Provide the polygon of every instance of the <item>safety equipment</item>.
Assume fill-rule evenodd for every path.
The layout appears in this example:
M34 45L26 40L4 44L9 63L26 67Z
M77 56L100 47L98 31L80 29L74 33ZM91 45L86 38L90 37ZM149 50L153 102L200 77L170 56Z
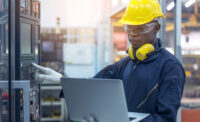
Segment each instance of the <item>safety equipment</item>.
M149 33L150 32L154 29L157 22L158 21L150 21L152 22L142 25L135 25L137 26L129 25L125 25L124 28L125 26L125 31L130 34L130 33L134 33L142 35L143 34Z
M39 75L38 73L36 77L41 83L45 81L52 82L60 82L60 80L62 76L63 75L49 68L43 67L34 63L32 63L33 66L38 70L40 70L38 71L44 73L42 74L39 73Z
M138 49L137 48L136 54L136 58L141 61L143 61L143 60L147 59L147 54L153 52L155 49L153 45L148 43L146 44L145 44ZM133 49L131 43L128 50L129 57L133 60L135 60Z
M158 1L156 0L131 0L129 4L126 9L124 16L120 19L119 23L130 25L142 25L152 21L153 20L159 17L161 17L165 18L164 14L162 13L160 5Z

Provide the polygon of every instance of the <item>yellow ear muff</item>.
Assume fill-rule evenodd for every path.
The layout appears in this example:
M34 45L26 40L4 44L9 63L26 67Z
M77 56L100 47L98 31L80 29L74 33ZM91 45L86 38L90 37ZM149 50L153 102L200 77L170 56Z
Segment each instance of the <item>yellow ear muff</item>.
M146 59L147 58L147 54L154 51L155 49L153 45L151 44L146 44L142 46L136 51L136 56L138 60L142 61ZM133 49L131 43L128 50L129 57L133 60L135 60L135 58L133 54Z
M136 55L137 59L141 61L146 59L147 58L147 54L154 51L155 49L153 45L151 44L146 44L142 46L136 51Z
M133 60L135 60L133 53L133 49L131 43L128 50L129 57Z

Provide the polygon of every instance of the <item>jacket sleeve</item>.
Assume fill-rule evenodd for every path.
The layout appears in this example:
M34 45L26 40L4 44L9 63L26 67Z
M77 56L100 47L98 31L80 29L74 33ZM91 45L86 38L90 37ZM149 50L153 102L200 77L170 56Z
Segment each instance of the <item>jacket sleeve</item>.
M120 62L118 63L117 61L117 63L110 65L106 67L96 74L93 78L99 78L112 79L117 78L118 74L117 76L119 65L122 63ZM63 90L61 90L60 94L60 98L64 98Z
M115 63L106 67L99 72L94 76L94 78L98 78L113 79L120 79L123 72L123 70L126 65L130 60L130 59L131 58L127 57L125 58L124 58L118 62Z
M110 65L106 67L99 72L93 77L96 78L105 78L110 79L114 78L114 77L116 70L114 69L116 69L114 65L115 64L111 65Z
M176 120L177 112L181 104L181 100L184 86L185 80L185 74L181 64L177 62L169 61L165 66L161 75L161 79L158 96L157 105L157 109L156 113L153 114L143 120L142 122L175 122Z

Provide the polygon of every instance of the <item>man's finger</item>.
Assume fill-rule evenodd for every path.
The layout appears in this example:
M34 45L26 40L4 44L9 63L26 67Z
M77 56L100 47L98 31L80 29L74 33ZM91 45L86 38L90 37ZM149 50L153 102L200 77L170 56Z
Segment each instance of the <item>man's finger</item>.
M50 75L39 74L38 77L38 79L42 81L47 80L48 81L52 79L48 76Z
M92 117L94 122L98 122L98 120L95 115L91 114Z
M84 119L80 122L88 122L88 121Z
M95 119L95 117L91 115L87 116L85 116L82 121L83 122L96 122Z
M47 74L48 73L47 68L41 66L34 63L32 63L33 66L40 71Z

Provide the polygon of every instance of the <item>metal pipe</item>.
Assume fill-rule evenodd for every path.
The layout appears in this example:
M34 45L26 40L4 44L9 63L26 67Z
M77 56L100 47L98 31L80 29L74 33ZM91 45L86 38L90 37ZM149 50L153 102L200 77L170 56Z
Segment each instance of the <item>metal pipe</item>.
M182 14L181 10L182 4L181 0L175 0L175 15L174 13L175 17L174 15L175 21L175 29L174 34L175 38L174 36L175 42L174 40L175 55L179 60L181 63L182 61L182 57L181 50L182 52L181 45L181 27L182 19L181 14Z
M166 21L166 18L165 19L161 18L160 20L161 28L160 37L162 41L162 47L164 47L165 49L166 45L166 23L165 25ZM161 8L162 6L162 11L166 17L166 2L167 1L160 0Z

